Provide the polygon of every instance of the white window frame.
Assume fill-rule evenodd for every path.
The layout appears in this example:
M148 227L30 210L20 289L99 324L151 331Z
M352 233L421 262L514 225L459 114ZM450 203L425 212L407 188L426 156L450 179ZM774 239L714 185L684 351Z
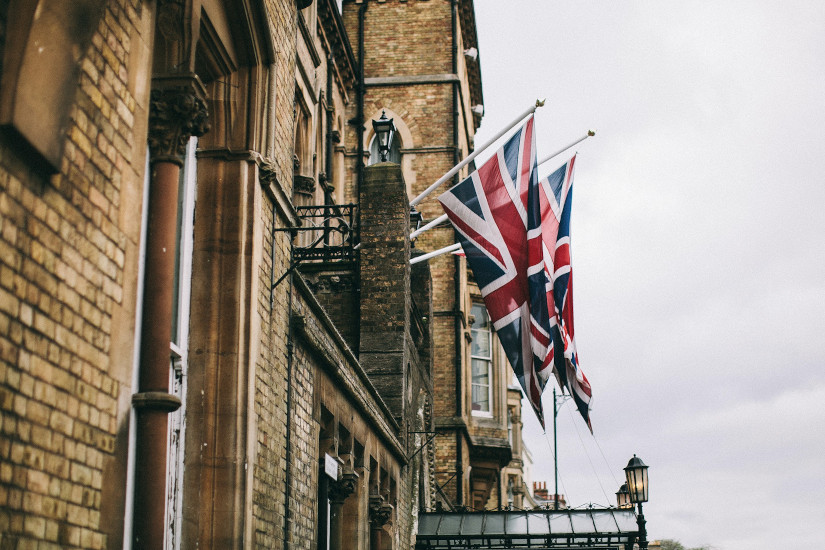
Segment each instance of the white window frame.
M486 356L473 353L474 347L472 341L470 345L470 364L471 377L470 381L471 387L470 397L471 409L471 414L474 416L492 418L494 415L493 389L494 385L494 355L493 332L490 325L485 329L475 327L475 321L471 327L471 335L474 343L476 340L476 335L482 331L487 332L488 352ZM473 389L477 386L481 387L481 384L476 384L473 380L475 370L475 366L477 361L486 363L488 368L487 376L488 380L487 388L488 392L488 410L479 410L475 409L475 401L473 398ZM471 307L471 313L478 308L484 309L484 314L489 321L489 314L485 306L479 303L473 303Z
M184 166L181 170L181 185L179 191L180 212L178 249L177 318L174 326L178 329L170 345L170 376L169 383L170 393L181 399L181 408L169 414L167 445L167 488L166 519L167 531L164 545L166 550L179 550L181 546L183 495L184 447L186 423L186 393L188 374L188 343L190 319L192 256L194 240L194 221L197 179L197 169L196 160L197 138L191 137L187 146Z

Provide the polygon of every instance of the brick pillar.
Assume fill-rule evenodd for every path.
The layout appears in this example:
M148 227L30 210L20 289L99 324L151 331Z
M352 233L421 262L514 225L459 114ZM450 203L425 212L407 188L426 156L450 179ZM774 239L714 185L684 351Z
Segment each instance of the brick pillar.
M136 549L163 548L165 524L168 413L180 408L180 400L169 393L170 354L173 290L176 249L177 212L179 177L189 137L203 135L208 128L202 87L196 79L182 79L161 90L152 90L149 140L151 167L140 352L138 392L132 397L137 417L133 544Z
M405 369L412 349L408 320L411 306L410 279L409 202L400 166L392 163L379 163L366 168L363 181L360 187L360 227L361 235L360 268L361 302L360 362L380 394L396 418L404 418Z

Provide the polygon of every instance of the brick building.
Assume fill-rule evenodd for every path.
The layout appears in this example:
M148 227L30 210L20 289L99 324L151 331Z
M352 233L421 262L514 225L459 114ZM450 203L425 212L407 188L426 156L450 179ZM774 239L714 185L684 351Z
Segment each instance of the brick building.
M417 509L459 505L488 506L507 488L499 470L509 463L507 371L482 314L472 315L478 294L461 258L445 257L410 268L409 256L452 242L452 229L438 228L410 248L409 199L469 151L480 117L471 107L482 104L479 65L462 52L476 45L472 1L423 0L368 2L321 0L4 0L0 9L0 548L326 548L409 548L414 542ZM391 163L375 163L368 121L386 111L400 129ZM487 364L487 409L476 413L471 345L490 336ZM420 209L427 219L437 214L431 201Z
M473 2L469 0L437 1L388 1L343 3L343 15L350 37L358 37L358 28L365 28L363 55L366 118L377 119L383 112L392 117L397 127L395 161L400 163L411 197L417 196L473 150L475 132L480 124L484 106ZM515 425L520 440L520 402L515 403L508 390L513 374L490 326L480 293L463 258L447 254L430 260L433 284L434 403L436 438L436 478L441 504L447 507L496 508L507 505L506 492L510 482L521 488L521 462L510 446L508 427ZM453 227L446 223L421 235L414 246L430 252L456 242ZM426 222L444 213L435 199L438 191L417 206ZM376 158L370 147L372 137L369 132L362 138L365 155ZM471 164L454 177L457 182L474 168Z

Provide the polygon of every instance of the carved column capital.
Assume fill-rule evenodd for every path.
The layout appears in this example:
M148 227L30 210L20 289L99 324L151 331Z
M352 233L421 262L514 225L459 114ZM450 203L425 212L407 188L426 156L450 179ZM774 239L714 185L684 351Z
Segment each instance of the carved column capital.
M148 142L153 162L171 162L182 166L188 140L193 136L200 137L210 129L203 87L196 75L182 77L155 79L151 93L150 105Z
M393 510L393 505L387 504L382 496L374 495L370 497L369 504L369 519L372 529L379 529L389 521Z
M328 489L328 498L333 503L338 503L342 504L354 491L357 485L358 475L354 472L342 474L339 480L330 482Z

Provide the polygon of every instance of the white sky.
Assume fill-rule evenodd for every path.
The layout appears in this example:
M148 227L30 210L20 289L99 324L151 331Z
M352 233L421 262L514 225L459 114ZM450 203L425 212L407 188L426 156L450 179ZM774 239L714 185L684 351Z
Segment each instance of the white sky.
M592 418L595 440L568 402L559 413L560 489L572 506L613 504L626 462L636 453L650 466L650 501L645 507L650 539L674 538L689 547L708 543L721 550L803 549L820 547L825 518L825 244L825 1L697 1L475 0L486 113L476 143L481 144L540 96L548 99L536 116L539 159L593 128L598 135L580 145L575 179L572 238L577 340L582 366L593 386ZM525 406L526 438L535 460L533 478L553 484L552 424L545 439ZM562 163L562 158L539 168L542 177ZM552 411L551 385L547 387L544 407Z

